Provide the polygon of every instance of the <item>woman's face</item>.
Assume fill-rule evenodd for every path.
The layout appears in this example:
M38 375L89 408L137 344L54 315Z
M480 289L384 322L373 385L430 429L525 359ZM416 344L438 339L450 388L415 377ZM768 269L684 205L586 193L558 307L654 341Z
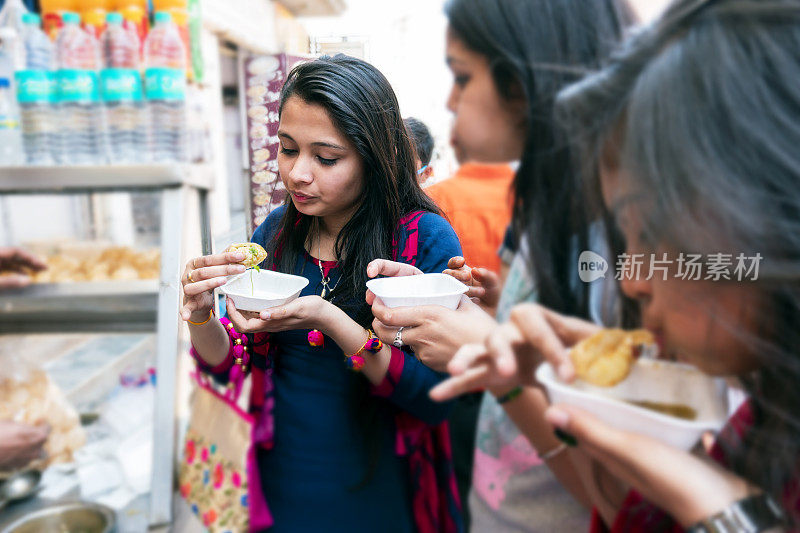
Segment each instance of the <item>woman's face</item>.
M626 240L626 255L643 254L642 266L638 276L629 259L628 269L620 282L622 291L639 303L644 327L653 332L660 345L662 356L694 365L707 374L720 376L748 374L758 368L756 356L741 337L747 334L755 334L754 327L758 305L758 294L749 282L721 281L689 281L680 278L677 259L682 252L649 242L644 234L640 211L641 196L635 202L626 180L620 179L619 171L602 168L601 173L602 190L605 204L615 216L616 221ZM655 269L649 281L651 253L659 261L665 252L667 254L666 275Z
M281 116L278 134L280 141L278 164L280 176L298 211L305 215L323 217L349 217L355 209L364 187L362 160L354 145L334 125L325 109L321 105L307 103L298 97L292 96L285 102Z
M468 49L460 39L448 28L446 38L446 56L447 63L454 76L454 82L446 106L455 115L451 133L451 142L459 162L474 161L488 163L500 163L521 159L525 141L525 114L526 106L524 101L512 102L503 99L497 89L486 57Z

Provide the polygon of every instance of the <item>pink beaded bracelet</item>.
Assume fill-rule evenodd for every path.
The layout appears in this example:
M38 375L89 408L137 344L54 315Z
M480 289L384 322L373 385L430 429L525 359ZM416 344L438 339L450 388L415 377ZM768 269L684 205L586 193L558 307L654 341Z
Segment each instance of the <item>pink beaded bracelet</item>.
M246 334L241 334L236 331L233 324L226 318L221 318L220 321L226 329L229 336L233 342L233 347L232 352L234 359L234 363L240 367L244 371L245 371L250 361L250 357L247 345L247 338Z

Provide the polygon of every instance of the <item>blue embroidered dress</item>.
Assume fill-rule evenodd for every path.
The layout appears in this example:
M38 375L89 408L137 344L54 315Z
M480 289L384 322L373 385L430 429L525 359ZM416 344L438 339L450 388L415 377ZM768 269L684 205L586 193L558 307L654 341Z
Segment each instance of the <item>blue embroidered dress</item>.
M358 382L367 378L347 369L343 361L343 351L327 336L324 347L311 347L307 340L308 330L294 330L271 335L270 342L276 349L272 368L275 432L272 449L258 449L257 460L264 494L274 521L269 532L411 532L416 530L412 500L412 484L407 457L396 454L395 414L402 410L432 426L446 420L450 405L431 401L427 392L444 377L422 364L411 354L393 349L390 373L394 379L388 395L369 395L365 401L377 404L378 416L371 429L378 434L378 456L374 474L364 483L368 456L354 398ZM417 239L416 266L426 273L443 272L450 257L462 254L457 236L447 221L433 213L423 213L418 219L416 233L401 232L397 250L405 250L408 238ZM319 262L307 253L297 259L293 274L306 277L310 282L300 296L319 295L322 289ZM285 209L281 208L272 213L257 229L252 240L266 248L278 226ZM330 279L329 286L334 287L341 275L335 262L322 262L323 269ZM272 258L267 258L261 268L270 266Z

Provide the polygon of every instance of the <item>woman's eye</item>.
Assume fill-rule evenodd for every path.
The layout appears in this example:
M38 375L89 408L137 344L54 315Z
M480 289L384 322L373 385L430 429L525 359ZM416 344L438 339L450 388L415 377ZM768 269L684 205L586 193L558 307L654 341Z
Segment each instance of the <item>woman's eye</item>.
M470 76L466 75L457 75L454 77L454 81L456 85L463 88L469 81L470 80Z
M283 154L289 155L293 155L297 153L297 150L289 149L282 146L281 145L280 152Z
M324 158L320 156L317 156L320 163L325 166L331 166L335 165L338 160L339 159L330 159Z

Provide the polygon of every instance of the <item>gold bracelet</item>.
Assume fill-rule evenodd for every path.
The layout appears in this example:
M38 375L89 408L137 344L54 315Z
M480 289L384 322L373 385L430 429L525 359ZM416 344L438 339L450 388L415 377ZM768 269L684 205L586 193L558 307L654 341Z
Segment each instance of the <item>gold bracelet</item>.
M188 323L196 326L200 326L205 324L209 322L214 315L213 313L213 309L212 308L209 312L209 316L205 321L201 322L192 322L191 320L187 320Z
M373 335L372 331L366 328L367 338L364 344L354 353L349 355L345 354L345 359L349 359L356 356L361 354L366 348L369 342Z
M377 338L372 330L367 329L367 338L365 342L357 352L349 355L345 355L345 363L348 368L354 371L361 371L364 367L366 363L366 359L361 354L365 351L376 353L381 350L383 345L381 341Z

